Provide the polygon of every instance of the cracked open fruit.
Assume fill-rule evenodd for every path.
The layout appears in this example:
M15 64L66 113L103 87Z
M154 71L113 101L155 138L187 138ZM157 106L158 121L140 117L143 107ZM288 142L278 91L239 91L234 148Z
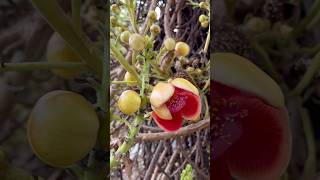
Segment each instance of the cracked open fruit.
M158 125L158 126L167 131L175 131L182 127L183 119L192 121L196 121L199 119L201 111L201 103L198 89L190 82L185 79L181 78L177 78L167 82L169 83L160 82L154 87L151 94L150 99L151 106L153 110L152 115L153 118Z
M82 61L80 57L76 54L73 51L66 43L59 34L55 32L51 37L47 44L46 57L49 62L70 62L68 63L76 62L80 62ZM67 79L71 79L75 77L80 75L83 71L83 69L66 69L68 70L62 69L53 69L52 72L57 75L63 78Z
M62 167L67 167L75 163L85 157L95 145L99 128L99 120L93 107L83 96L69 91L58 90L54 91L51 91L40 98L34 107L29 117L27 128L28 141L34 153L43 161L51 166Z
M212 73L213 81L211 84L212 93L211 100L212 105L211 109L213 121L211 128L212 157L211 162L211 177L215 179L226 180L231 180L232 178L250 180L272 180L279 179L286 169L289 161L291 150L291 136L289 128L287 111L285 107L284 98L280 88L269 76L245 58L231 53L214 53L212 58L213 62L213 69Z

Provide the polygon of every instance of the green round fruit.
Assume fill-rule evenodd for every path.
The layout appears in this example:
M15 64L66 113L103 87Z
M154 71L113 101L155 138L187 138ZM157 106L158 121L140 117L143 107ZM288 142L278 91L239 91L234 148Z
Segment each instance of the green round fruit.
M145 38L142 35L135 33L131 35L129 39L129 46L134 50L139 51L143 50L146 46L147 43Z
M82 61L80 57L71 49L61 37L58 33L55 32L51 37L47 45L46 56L47 60L50 62L70 62L68 63L76 62L80 62ZM63 69L55 69L51 71L57 75L63 78L68 79L74 79L72 78L79 76L82 72L83 74L83 69L67 69L69 70Z
M164 47L169 51L170 51L174 50L176 45L176 41L172 38L167 38L164 42Z
M93 106L81 95L69 91L59 90L51 91L40 98L34 107L29 117L27 128L28 141L33 151L39 159L52 166L59 167L67 167L82 159L92 150L96 143L99 127L99 120Z
M126 72L124 77L124 81L137 81L137 79L133 78L135 77L131 74L132 73ZM139 84L136 82L130 82L126 84L129 86L135 86Z
M188 44L184 42L178 42L177 44L176 42L175 48L175 52L178 57L184 57L188 55L190 51L190 48Z
M141 103L141 99L140 97L135 91L131 90L127 90L123 92L122 93L118 101L118 106L121 112L125 113L123 114L131 115L137 111L140 107Z

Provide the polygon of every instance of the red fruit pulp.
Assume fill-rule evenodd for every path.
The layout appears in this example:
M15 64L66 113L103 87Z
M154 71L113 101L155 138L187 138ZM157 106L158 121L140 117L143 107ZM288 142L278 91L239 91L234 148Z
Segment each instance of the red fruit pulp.
M211 126L212 142L212 159L211 157L212 170L211 179L228 180L225 171L227 171L235 177L249 179L270 180L281 175L282 172L286 166L290 153L289 132L287 120L287 114L285 110L274 107L265 102L261 99L253 95L222 84L217 82L211 82L212 93L211 100L213 105L211 110L212 114L213 122ZM218 172L215 168L221 169Z
M154 112L153 111L152 116L158 125L160 127L167 131L175 131L181 128L183 119L182 117L189 116L191 116L198 112L199 109L201 105L200 106L200 101L199 97L188 91L179 88L175 88L175 91L173 95L166 103L166 105L170 112L172 116L172 120L166 120L162 119Z

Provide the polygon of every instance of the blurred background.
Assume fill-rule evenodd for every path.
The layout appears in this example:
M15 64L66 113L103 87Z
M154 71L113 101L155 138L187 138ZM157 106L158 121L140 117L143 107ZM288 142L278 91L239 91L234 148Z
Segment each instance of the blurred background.
M35 179L62 180L78 179L69 169L55 168L48 166L39 160L33 153L27 141L26 132L26 123L31 110L38 98L47 92L58 89L70 90L81 94L94 103L96 99L95 91L87 84L83 82L82 77L72 80L65 80L48 71L3 72L0 69L0 179L25 180L35 178ZM46 47L49 39L54 32L34 8L29 0L0 0L0 56L1 66L5 63L36 62L45 61L45 57ZM87 0L83 0L81 10L84 31L88 34L91 40L98 44L103 42L99 34L97 28L97 22L101 20L102 16L101 11L102 1ZM71 5L69 1L60 0L59 2L66 12L70 14ZM85 161L78 164L84 166Z
M320 83L319 79L320 27L320 9L318 0L227 0L212 0L213 7L211 20L213 24L212 46L213 51L228 52L233 52L247 58L257 65L271 76L281 87L285 95L287 107L290 117L290 123L293 139L292 154L289 166L285 174L282 179L304 180L319 179L319 151L320 125L319 121L320 113Z

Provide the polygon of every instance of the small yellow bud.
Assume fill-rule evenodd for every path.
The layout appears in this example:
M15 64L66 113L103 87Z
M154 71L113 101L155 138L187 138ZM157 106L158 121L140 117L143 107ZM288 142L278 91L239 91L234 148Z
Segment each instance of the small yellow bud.
M155 21L157 20L157 13L153 10L151 11L149 11L148 16L150 19L150 20Z
M120 13L120 9L118 5L116 4L112 4L110 7L111 11L115 14L119 14Z
M172 38L167 38L164 42L164 46L166 49L170 51L174 50L176 43L176 41Z
M201 22L201 27L206 28L209 26L209 21L203 21L205 22Z
M142 35L135 33L131 35L129 39L129 46L134 50L139 51L143 50L146 46L146 42L147 43L145 38Z
M111 26L115 27L116 25L117 27L118 22L116 17L112 16L110 18L110 22Z
M159 25L154 24L150 27L150 31L156 35L160 33L161 29Z
M186 70L189 74L190 73L194 72L195 69L194 68L189 66Z
M184 42L178 42L175 46L175 52L178 57L181 56L179 57L184 57L188 55L190 51L190 49L189 45Z
M195 72L197 75L201 75L203 72L201 69L197 68L196 67Z
M208 5L206 2L200 2L199 5L200 8L205 9L209 6Z
M122 32L120 36L120 40L124 43L128 43L127 44L129 43L129 39L131 34L129 31L125 31L123 32Z

